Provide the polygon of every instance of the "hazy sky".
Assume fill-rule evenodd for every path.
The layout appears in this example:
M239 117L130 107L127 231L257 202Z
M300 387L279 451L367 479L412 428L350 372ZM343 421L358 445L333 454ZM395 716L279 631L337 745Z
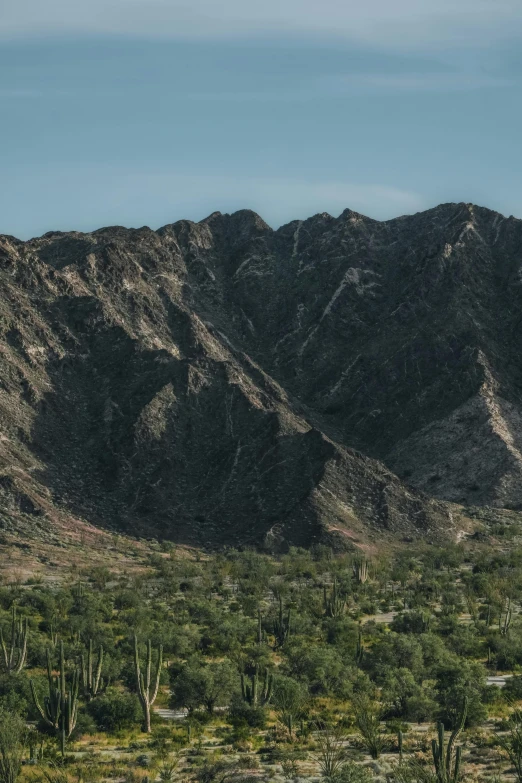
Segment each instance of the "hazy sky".
M86 230L112 224L156 227L183 217L199 220L214 210L256 209L273 226L322 211L338 214L346 207L383 219L433 206L442 201L472 201L522 218L522 0L0 0L0 232L27 238L55 228Z

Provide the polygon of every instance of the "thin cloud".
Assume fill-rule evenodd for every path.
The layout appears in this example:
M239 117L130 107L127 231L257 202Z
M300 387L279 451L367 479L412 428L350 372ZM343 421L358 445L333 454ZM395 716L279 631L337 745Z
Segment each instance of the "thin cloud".
M29 35L100 34L161 37L166 38L225 38L264 35L333 36L372 45L419 49L428 46L449 46L486 45L521 35L522 10L521 0L366 0L321 0L265 0L261 3L250 0L176 0L45 0L3 0L0 9L0 35L4 38Z
M387 92L397 91L402 92L418 91L425 92L448 92L513 86L515 82L511 79L499 78L479 73L376 73L366 74L351 74L333 78L328 81L332 90L373 90Z
M516 81L479 73L404 73L396 74L392 73L359 73L330 76L309 81L304 85L289 89L283 86L277 90L262 89L247 91L190 92L187 96L190 100L200 101L241 103L246 102L305 102L320 97L336 97L348 94L411 92L460 92L472 90L515 86Z

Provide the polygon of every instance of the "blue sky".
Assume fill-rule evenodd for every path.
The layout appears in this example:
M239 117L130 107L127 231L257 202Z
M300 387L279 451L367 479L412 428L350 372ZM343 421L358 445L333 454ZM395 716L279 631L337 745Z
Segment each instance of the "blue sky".
M442 201L472 201L522 218L522 0L263 0L2 0L0 7L0 172L0 232L27 238L51 230L88 230L111 224L157 227L184 217L198 220L215 210L255 209L273 226L322 211L339 214L346 206L381 220L430 207Z

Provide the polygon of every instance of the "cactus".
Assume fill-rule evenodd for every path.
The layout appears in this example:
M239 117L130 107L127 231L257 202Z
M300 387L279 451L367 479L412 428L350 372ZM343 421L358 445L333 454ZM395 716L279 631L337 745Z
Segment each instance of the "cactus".
M363 584L367 581L368 577L368 562L365 560L358 560L353 565L353 570L355 578L358 583Z
M73 595L79 600L83 599L85 595L85 583L81 580L79 580L73 588L72 591Z
M81 680L82 694L87 701L91 701L96 695L104 690L104 683L101 677L103 664L103 648L100 644L97 661L95 670L93 667L93 648L92 639L90 639L86 660L83 654L81 657Z
M264 636L262 626L262 618L261 611L262 610L258 609L258 613L257 636L257 644L259 645L263 644L264 640Z
M399 764L402 764L403 758L403 733L401 729L399 729L398 732L398 742L399 760Z
M144 729L147 733L151 733L151 718L150 716L151 708L155 701L158 693L162 662L162 645L159 646L157 663L153 686L151 690L152 652L152 647L150 638L147 643L147 655L145 677L141 670L137 638L135 634L134 639L134 659L137 689L139 699L141 704L144 717Z
M512 618L511 599L508 597L506 605L505 614L503 618L503 612L500 613L499 620L499 629L502 636L507 636L510 628Z
M445 732L443 723L437 723L438 742L435 738L432 741L432 751L437 783L457 783L460 778L461 768L462 750L461 746L457 747L454 753L453 747L456 740L463 728L466 719L468 702L465 696L463 706L455 727L450 736L447 747L445 745Z
M291 630L291 611L289 608L286 616L284 615L282 598L280 596L279 603L279 611L278 616L274 622L274 626L275 648L281 648L289 638Z
M49 634L51 643L54 648L56 648L58 641L58 635L57 628L55 622L55 616L53 616L49 625Z
M0 629L0 644L2 652L1 664L4 671L7 675L15 675L20 673L25 666L27 654L27 649L28 627L27 620L17 619L16 608L12 607L10 639L8 643L5 642L2 631Z
M250 683L246 683L246 678L244 674L241 675L241 690L243 700L252 707L265 706L269 703L272 695L273 678L266 668L262 684L259 681L259 668L256 664L254 675L249 677Z
M49 695L45 697L43 708L41 705L35 690L34 683L30 681L31 691L35 705L43 721L55 731L60 736L62 756L65 754L65 744L75 727L77 718L78 706L79 674L77 668L74 672L70 689L67 689L65 671L65 664L63 642L60 642L59 677L53 676L49 650L47 650L47 671Z
M361 626L359 623L358 636L356 645L355 656L355 661L357 666L361 666L364 650L362 639L362 633Z
M326 616L332 618L340 617L344 612L346 604L346 599L342 595L338 587L337 580L335 579L329 596L325 585L324 590L323 605Z

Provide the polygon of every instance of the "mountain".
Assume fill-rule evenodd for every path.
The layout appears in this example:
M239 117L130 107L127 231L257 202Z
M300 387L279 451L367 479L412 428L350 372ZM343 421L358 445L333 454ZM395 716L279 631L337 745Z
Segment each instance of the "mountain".
M522 370L521 349L522 222L469 204L446 204L419 214L380 223L348 210L336 219L325 213L272 230L255 212L215 213L199 223L180 221L159 230L112 227L85 234L52 232L24 243L10 236L0 236L0 504L3 528L43 532L59 517L195 545L304 545L333 538L357 543L391 535L431 537L456 532L453 503L522 508Z

